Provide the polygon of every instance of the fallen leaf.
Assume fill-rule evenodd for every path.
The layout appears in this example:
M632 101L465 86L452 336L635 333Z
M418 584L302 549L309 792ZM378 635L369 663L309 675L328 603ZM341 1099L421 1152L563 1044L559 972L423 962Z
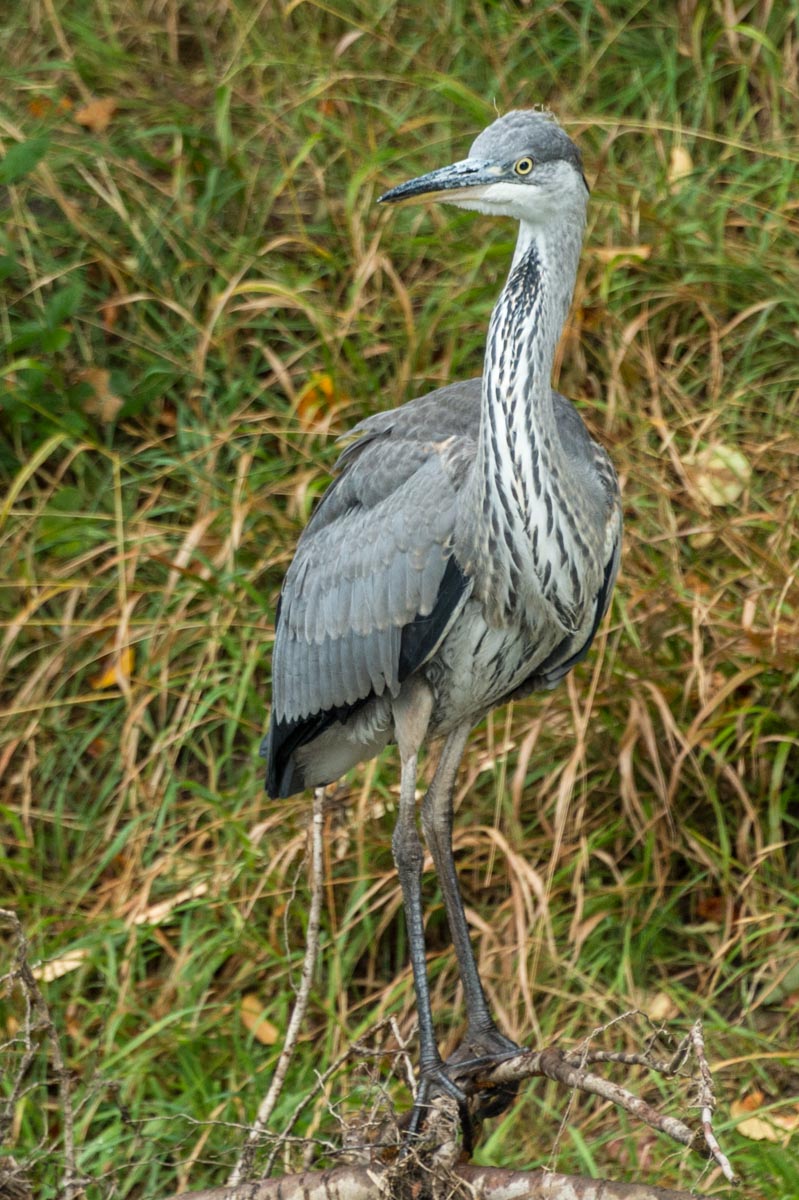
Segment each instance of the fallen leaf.
M206 895L209 890L208 883L202 881L181 890L167 899L150 904L146 908L138 910L130 919L130 924L134 926L147 925L158 926L170 917L174 910L182 904Z
M733 1116L737 1117L747 1113L751 1113L757 1111L763 1104L765 1097L761 1091L757 1090L748 1094L739 1100L733 1101L731 1105L731 1111Z
M714 506L726 506L734 503L739 499L750 480L752 472L750 463L741 451L735 447L716 442L694 455L686 456L684 460L689 476L704 499Z
M793 1134L799 1131L799 1107L794 1105L787 1111L769 1111L760 1115L756 1115L763 1103L764 1097L762 1092L756 1091L731 1104L730 1111L734 1118L745 1116L736 1126L737 1132L751 1140L764 1140L785 1145L789 1142Z
M37 119L41 119L54 113L66 113L72 109L72 103L68 97L60 97L56 103L50 97L38 95L31 98L27 105L30 115Z
M52 959L33 968L34 978L45 983L51 982L79 968L89 956L89 950L85 948L78 948L67 952L58 958Z
M110 423L115 420L123 404L123 400L110 390L110 371L99 368L87 368L79 373L78 378L89 385L93 393L83 402L83 409L88 415L97 416L103 423Z
M102 133L106 131L118 106L118 102L113 97L104 97L92 100L75 112L74 118L77 123L87 128L94 133Z
M277 1042L279 1035L279 1029L263 1015L264 1007L258 996L249 992L243 996L240 1007L240 1013L242 1021L248 1031L260 1042L265 1045L273 1045Z
M673 192L677 190L675 186L679 181L692 173L695 168L690 154L683 146L676 146L671 149L667 178Z
M680 1012L673 998L663 991L658 991L650 995L643 1009L650 1020L657 1023L676 1018Z
M332 419L347 402L347 398L339 394L330 375L325 373L318 373L313 375L298 395L297 404L297 415L303 429L307 432L315 431L319 433L325 433L329 431Z
M698 919L705 921L710 921L719 924L723 921L726 911L727 904L725 898L717 895L701 897L697 902L696 911Z
M597 260L604 263L629 260L647 261L652 255L652 244L638 244L636 245L599 247L594 250L594 254Z
M756 1141L764 1140L774 1142L781 1142L783 1138L775 1125L761 1117L753 1116L742 1121L736 1126L737 1132L743 1136Z
M124 645L118 653L111 656L107 666L89 681L92 690L102 690L120 687L131 679L134 668L135 658L133 647Z

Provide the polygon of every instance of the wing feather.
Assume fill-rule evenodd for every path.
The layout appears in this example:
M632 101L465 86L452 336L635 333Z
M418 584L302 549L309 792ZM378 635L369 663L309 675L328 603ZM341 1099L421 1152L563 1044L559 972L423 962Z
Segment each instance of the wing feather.
M344 471L329 488L304 531L284 583L273 658L273 713L276 720L296 722L342 706L352 705L388 688L393 695L399 690L403 630L433 612L451 553L460 493L467 478L463 460L473 458L472 437L424 440L411 425L406 433L366 429L360 441L342 455ZM407 641L402 676L417 668L434 647L427 638ZM461 589L447 588L446 607L439 616L441 636L464 598L470 583L460 574ZM425 653L415 662L414 646Z

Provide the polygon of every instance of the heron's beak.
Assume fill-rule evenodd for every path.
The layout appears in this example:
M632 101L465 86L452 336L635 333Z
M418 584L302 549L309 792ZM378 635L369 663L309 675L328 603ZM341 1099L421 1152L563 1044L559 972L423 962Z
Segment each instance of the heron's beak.
M455 194L450 197L447 193L458 192L457 200L464 199L468 196L479 198L485 186L495 182L501 168L479 159L467 159L433 171L391 189L379 197L378 203L397 203L427 198L456 199Z

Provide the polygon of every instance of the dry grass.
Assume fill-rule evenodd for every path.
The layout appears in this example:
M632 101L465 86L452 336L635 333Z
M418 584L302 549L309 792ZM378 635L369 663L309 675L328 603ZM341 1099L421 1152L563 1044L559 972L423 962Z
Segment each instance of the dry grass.
M12 81L0 112L5 219L0 246L3 410L0 414L0 595L2 892L45 964L43 990L73 1077L77 1158L91 1197L145 1197L224 1179L280 1048L244 1025L243 998L257 995L273 1028L284 1029L304 948L307 801L264 805L255 748L265 721L274 600L294 543L335 458L333 438L363 414L479 368L487 317L508 263L512 229L448 211L382 214L372 204L382 187L457 155L498 106L549 102L580 138L594 185L588 242L558 377L612 453L624 484L627 526L623 573L597 651L561 690L494 714L470 742L461 783L457 850L481 968L502 1026L518 1040L578 1039L632 1005L655 1011L681 1029L701 1013L720 1082L720 1117L728 1150L771 1200L799 1194L794 1147L734 1132L736 1100L796 1124L799 824L797 538L797 29L782 7L699 4L657 5L450 6L424 19L397 4L340 15L326 6L105 1L90 18L79 3L34 5L6 20L0 47ZM315 1076L385 1015L410 1037L414 1002L389 842L398 773L391 753L344 782L329 815L322 963L301 1047L273 1121L280 1131ZM592 1101L565 1102L553 1085L536 1084L483 1145L485 1159L693 1185L701 1172ZM56 1196L63 1177L63 1133L44 1040L7 1122L8 1151L29 1164L40 1197ZM376 1036L386 1054L327 1082L298 1120L296 1134L339 1142L336 1113L358 1111L392 1059L389 1027ZM428 928L434 1001L443 1039L457 1040L462 1009L442 911L432 895ZM3 1013L9 1079L19 1061L20 995L12 988ZM105 131L75 118L98 95L117 101Z

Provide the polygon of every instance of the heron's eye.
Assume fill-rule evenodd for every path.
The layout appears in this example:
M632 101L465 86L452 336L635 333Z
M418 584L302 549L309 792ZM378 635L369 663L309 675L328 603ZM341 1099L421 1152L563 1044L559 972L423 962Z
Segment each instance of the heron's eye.
M533 159L529 157L523 157L516 162L513 169L516 174L520 176L527 176L532 172L534 165Z

